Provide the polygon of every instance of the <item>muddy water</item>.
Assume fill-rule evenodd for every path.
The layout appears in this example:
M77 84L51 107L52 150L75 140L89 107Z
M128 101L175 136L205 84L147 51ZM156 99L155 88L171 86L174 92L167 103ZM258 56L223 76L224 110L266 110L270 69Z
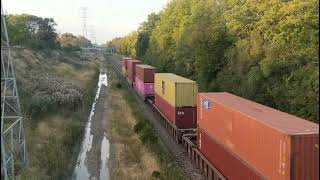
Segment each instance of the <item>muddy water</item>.
M102 86L108 86L108 82L107 75L106 73L100 73L99 77L98 86L93 104L92 105L91 111L86 125L84 138L83 140L81 149L77 159L77 163L74 169L73 175L72 178L74 180L87 180L98 179L95 177L91 177L90 173L86 164L87 156L87 152L91 151L93 136L91 133L91 129L92 119L94 117L96 104L99 98L100 92ZM100 179L103 180L109 180L109 170L107 164L107 162L109 158L110 145L106 135L105 134L102 141L101 150L101 160Z
M108 139L107 138L106 134L105 133L102 141L101 150L101 163L100 176L100 180L105 180L109 179L110 175L109 174L109 170L107 166L107 163L109 158L110 152L109 153L110 148L110 144Z

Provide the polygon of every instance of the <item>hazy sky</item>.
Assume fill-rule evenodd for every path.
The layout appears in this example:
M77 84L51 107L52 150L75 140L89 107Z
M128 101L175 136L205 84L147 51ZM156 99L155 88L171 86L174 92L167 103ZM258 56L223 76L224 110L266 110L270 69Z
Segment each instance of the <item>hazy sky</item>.
M98 44L104 43L112 38L125 35L130 32L137 29L140 23L146 20L148 14L154 12L158 12L167 4L168 0L2 0L3 7L5 12L11 14L20 14L24 13L44 17L54 18L58 25L57 30L58 33L70 32L77 35L82 34L82 30L81 7L88 7L87 17L88 15L87 23L88 35L89 39L93 40L92 35L94 33Z

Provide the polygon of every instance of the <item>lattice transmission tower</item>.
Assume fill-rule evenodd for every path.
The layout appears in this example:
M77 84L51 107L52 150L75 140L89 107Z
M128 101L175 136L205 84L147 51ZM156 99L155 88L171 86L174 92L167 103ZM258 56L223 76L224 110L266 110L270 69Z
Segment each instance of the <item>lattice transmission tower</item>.
M15 179L15 176L28 164L27 155L25 136L23 124L23 119L21 113L19 98L17 88L15 73L13 63L12 54L12 50L10 46L5 18L5 15L3 10L2 1L1 4L1 162L1 179L10 180Z
M87 38L88 33L87 30L87 17L88 19L87 15L88 7L82 7L80 8L82 23L82 36L85 38ZM87 47L88 46L87 42L84 41L82 45L83 47Z

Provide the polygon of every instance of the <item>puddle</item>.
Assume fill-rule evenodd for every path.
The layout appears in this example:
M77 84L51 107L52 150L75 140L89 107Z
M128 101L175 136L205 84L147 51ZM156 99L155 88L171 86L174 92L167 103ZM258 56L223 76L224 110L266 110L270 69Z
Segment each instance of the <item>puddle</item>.
M110 145L109 141L106 136L106 134L104 134L104 137L102 141L101 150L101 163L100 176L100 180L109 180L109 167L108 169L107 163L109 158L110 152Z
M101 87L102 85L107 86L108 84L107 74L105 73L104 73L99 75L98 87L96 93L95 97L88 120L85 130L85 133L80 152L77 159L77 163L74 170L72 178L74 180L90 180L90 174L86 165L86 160L87 152L91 151L93 136L91 133L91 127L92 117L94 116L95 110L95 106L99 98ZM107 147L108 151L103 153L107 153L108 157L109 155L109 142L106 138L106 136L104 136L103 140L107 141L108 146ZM105 165L105 169L109 170L108 169ZM108 173L108 170L104 172ZM101 145L105 144L107 143L101 143L103 144ZM107 159L109 158L105 158L103 159Z

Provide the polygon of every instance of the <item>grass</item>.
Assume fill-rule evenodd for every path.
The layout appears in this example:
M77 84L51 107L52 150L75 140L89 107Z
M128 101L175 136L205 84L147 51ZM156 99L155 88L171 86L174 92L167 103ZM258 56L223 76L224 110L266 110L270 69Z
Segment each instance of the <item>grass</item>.
M182 180L186 179L183 174L181 170L176 163L175 164L166 148L159 138L156 131L150 123L143 112L141 111L140 107L133 94L126 89L122 91L122 92L129 106L132 110L133 115L137 121L134 127L135 132L137 133L142 141L156 156L161 168L161 172L155 172L154 175L160 179L167 180Z
M111 81L109 81L110 89L108 92L110 96L109 103L112 108L108 108L108 116L111 120L111 131L112 147L111 153L113 153L112 157L115 157L112 161L114 165L111 169L111 179L124 180L130 179L137 180L146 180L155 179L151 177L153 173L159 171L159 164L156 159L155 155L147 148L139 138L139 136L134 132L134 128L136 120L132 115L132 113L122 93L121 87L118 85L115 74L112 72L108 72L108 76Z
M49 180L54 179L70 179L76 160L88 115L93 101L98 74L98 69L94 62L78 63L78 56L67 55L62 52L51 53L36 52L29 50L24 50L19 52L15 52L14 57L21 105L24 118L29 163L29 167L20 174L17 179ZM69 93L80 92L79 98L75 98ZM54 83L48 83L45 78L47 75L50 80L58 80ZM67 98L60 98L65 95ZM54 86L55 83L59 87ZM66 101L56 100L61 99Z

